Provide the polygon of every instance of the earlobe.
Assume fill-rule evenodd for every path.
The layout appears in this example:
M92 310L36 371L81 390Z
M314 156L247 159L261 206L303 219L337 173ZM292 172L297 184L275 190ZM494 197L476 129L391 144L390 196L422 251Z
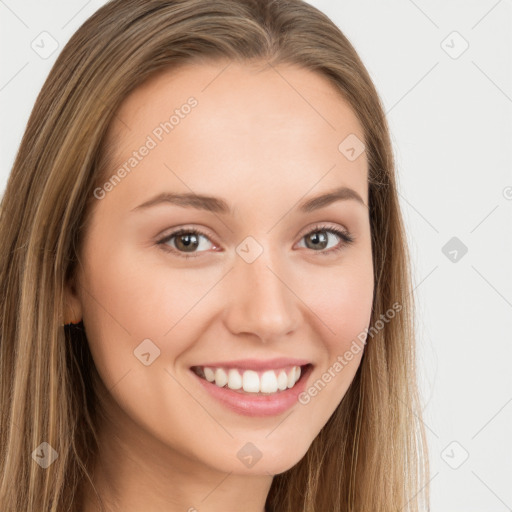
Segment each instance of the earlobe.
M64 300L64 317L62 325L77 324L82 320L82 309L81 302L76 292L75 287L73 282L71 282L66 285L65 289Z

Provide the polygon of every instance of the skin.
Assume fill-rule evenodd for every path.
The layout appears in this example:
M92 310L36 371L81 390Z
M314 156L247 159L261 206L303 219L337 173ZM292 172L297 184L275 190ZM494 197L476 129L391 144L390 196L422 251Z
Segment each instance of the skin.
M344 396L360 364L362 349L307 405L297 404L279 416L249 417L232 412L209 396L189 368L207 361L252 358L296 357L308 359L314 366L309 383L316 382L369 324L373 292L366 153L350 162L337 147L351 132L363 140L363 131L353 111L323 76L294 66L277 66L217 62L189 65L154 77L125 99L108 134L108 143L116 145L112 174L145 142L148 135L193 95L199 104L118 184L95 204L85 238L77 280L67 288L68 316L83 319L94 361L102 380L105 415L98 427L101 451L92 477L102 498L111 510L164 512L240 510L262 512L273 476L288 470L300 460ZM206 194L223 198L235 211L232 216L168 204L137 210L132 209L163 191ZM343 185L356 190L365 204L352 200L338 201L314 212L299 213L297 203ZM167 243L170 253L156 242L182 227L195 227L206 234L189 260L178 254L188 254L176 237ZM317 248L308 241L317 223L349 231L356 241L336 252L326 253L344 241L324 230L328 245ZM147 337L160 348L160 356L146 367L134 355L134 350ZM252 236L264 250L254 262L248 264L235 250L247 236ZM263 455L251 469L242 464L236 453L250 441ZM97 511L91 488L87 488L84 512Z

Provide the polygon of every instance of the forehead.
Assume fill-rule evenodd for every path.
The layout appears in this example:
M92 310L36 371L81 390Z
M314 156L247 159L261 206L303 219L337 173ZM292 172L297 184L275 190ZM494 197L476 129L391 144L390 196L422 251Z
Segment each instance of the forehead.
M160 178L170 176L169 168L182 176L186 176L186 183L197 188L205 181L219 191L223 190L222 185L234 181L245 181L249 187L259 183L271 184L277 180L293 182L297 191L305 191L325 175L326 185L343 184L354 187L367 203L367 161L364 153L354 161L347 160L339 145L349 136L364 141L364 133L355 113L330 81L322 75L293 65L270 66L265 63L251 64L220 61L198 64L187 64L154 76L136 89L127 97L117 112L107 138L113 148L112 172L126 161L151 138L154 147L137 166L144 171L145 177L153 176L153 190ZM140 173L131 173L129 181L143 189L149 186L148 179L144 184Z

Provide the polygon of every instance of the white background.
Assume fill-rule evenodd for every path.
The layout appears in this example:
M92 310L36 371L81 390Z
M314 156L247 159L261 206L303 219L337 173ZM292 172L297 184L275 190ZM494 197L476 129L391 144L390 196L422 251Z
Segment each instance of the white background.
M503 512L512 509L512 268L512 0L458 1L397 0L382 2L375 0L315 0L310 2L331 17L352 42L371 74L384 103L391 129L398 170L400 198L412 250L418 311L418 354L425 421L430 444L432 507L433 512ZM81 1L0 0L0 188L2 193L34 101L58 53L74 31L105 2L101 0ZM51 34L60 46L48 59L41 58L30 46L44 30ZM457 245L442 249L455 236ZM467 246L467 253L461 257L460 244ZM460 56L466 40L468 47Z

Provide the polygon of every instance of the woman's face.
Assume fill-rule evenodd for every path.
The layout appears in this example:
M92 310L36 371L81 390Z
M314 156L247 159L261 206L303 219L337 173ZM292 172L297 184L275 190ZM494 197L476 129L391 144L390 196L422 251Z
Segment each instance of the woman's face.
M107 391L111 427L117 436L154 447L160 465L176 458L225 472L260 475L281 473L297 463L340 403L360 364L365 329L370 321L373 289L366 154L360 146L364 133L354 113L324 77L294 66L260 67L225 62L188 66L154 77L130 95L117 113L107 139L114 152L108 183L95 191L97 199L83 247L75 295L68 291L71 305L82 315L93 359Z

